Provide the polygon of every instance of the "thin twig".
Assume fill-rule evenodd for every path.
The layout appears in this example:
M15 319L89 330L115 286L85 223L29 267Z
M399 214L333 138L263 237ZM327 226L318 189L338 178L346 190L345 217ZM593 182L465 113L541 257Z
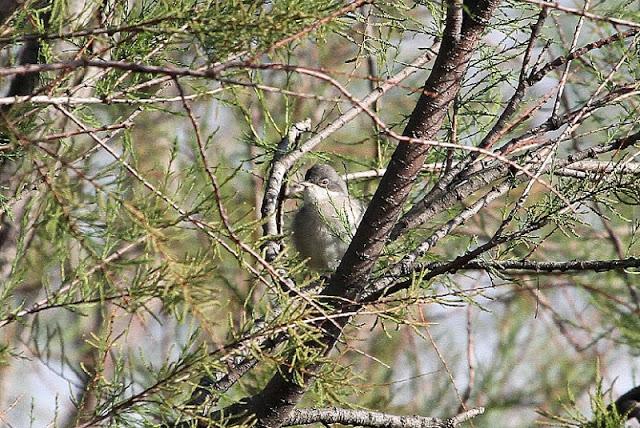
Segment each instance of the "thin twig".
M542 7L554 9L590 19L600 21L607 22L612 24L626 26L636 28L640 28L640 23L616 18L607 17L587 12L583 10L568 7L560 5L558 2L551 2L539 0L520 0L525 2L538 5Z

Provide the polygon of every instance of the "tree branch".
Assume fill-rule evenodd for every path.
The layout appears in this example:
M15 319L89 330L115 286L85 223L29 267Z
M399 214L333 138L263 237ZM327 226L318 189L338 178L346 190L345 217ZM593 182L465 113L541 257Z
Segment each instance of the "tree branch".
M581 261L577 260L561 262L543 262L527 260L487 261L478 260L469 262L448 271L453 273L459 270L491 270L500 272L509 271L530 271L537 274L546 273L584 273L588 271L601 272L631 268L640 268L640 258L632 257L623 259L607 260L585 260ZM449 264L451 262L434 262L422 265L416 270L431 270L438 269Z
M400 142L394 153L386 171L354 237L326 292L328 295L344 297L351 300L355 299L363 290L374 264L380 255L391 230L398 218L415 180L424 162L429 146ZM485 0L465 3L464 8L465 12L459 42L453 36L454 30L446 29L442 44L433 68L415 108L403 133L407 137L429 140L433 138L442 126L448 107L454 99L460 88L461 82L469 61L490 18L499 4L499 0ZM453 7L447 9L448 14L457 14L457 9ZM452 17L446 21L451 26L457 21Z
M378 428L445 428L454 427L479 415L484 413L484 408L481 407L468 410L451 418L443 419L433 417L411 416L400 416L377 412L339 408L309 409L297 409L292 411L290 415L285 421L283 426L304 425L315 423L352 425L365 427Z
M311 123L310 118L293 125L289 130L286 136L280 141L274 154L266 190L262 201L261 214L264 222L263 227L263 237L273 237L281 233L278 223L277 212L284 199L284 193L283 182L286 172L282 176L282 180L279 181L278 185L274 185L274 172L278 166L282 163L282 159L290 149L290 145L297 143L304 132L308 132L311 128ZM270 263L274 261L280 251L280 242L273 240L268 240L264 247L265 253L265 259Z
M611 17L602 16L581 10L560 5L558 2L554 2L538 0L522 0L522 1L540 6L546 8L550 8L580 16L593 20L607 22L616 25L626 26L636 28L640 28L640 23Z

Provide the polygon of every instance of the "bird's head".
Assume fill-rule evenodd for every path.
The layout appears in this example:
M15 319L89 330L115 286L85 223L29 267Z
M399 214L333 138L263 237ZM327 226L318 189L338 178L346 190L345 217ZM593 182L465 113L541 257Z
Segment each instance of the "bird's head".
M304 181L300 183L304 189L304 196L305 200L320 200L333 197L331 196L348 195L347 187L345 182L331 166L324 164L316 164L306 172Z

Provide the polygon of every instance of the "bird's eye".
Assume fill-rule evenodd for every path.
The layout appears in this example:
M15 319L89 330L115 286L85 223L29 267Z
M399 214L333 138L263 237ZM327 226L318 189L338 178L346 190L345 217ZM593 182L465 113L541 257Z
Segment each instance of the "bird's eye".
M321 180L320 184L323 186L327 186L329 183L329 179L325 178L326 179Z

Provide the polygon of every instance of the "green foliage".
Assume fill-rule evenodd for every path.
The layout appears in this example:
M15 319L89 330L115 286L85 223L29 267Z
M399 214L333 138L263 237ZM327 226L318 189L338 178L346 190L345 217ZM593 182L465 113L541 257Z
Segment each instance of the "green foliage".
M556 415L541 411L541 415L545 417L549 426L568 427L595 428L618 428L624 426L626 419L625 415L620 415L615 407L608 404L612 401L610 393L606 391L602 384L602 380L598 373L595 389L590 395L590 405L591 415L586 415L581 412L574 396L569 389L568 394L568 399L563 403L564 415Z

